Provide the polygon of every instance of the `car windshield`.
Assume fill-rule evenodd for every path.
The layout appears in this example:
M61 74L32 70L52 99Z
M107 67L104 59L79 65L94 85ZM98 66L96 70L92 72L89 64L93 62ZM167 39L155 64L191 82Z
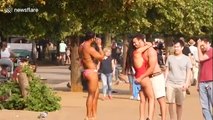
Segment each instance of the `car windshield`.
M12 52L18 57L26 57L31 55L31 51L26 50L22 49L13 49Z

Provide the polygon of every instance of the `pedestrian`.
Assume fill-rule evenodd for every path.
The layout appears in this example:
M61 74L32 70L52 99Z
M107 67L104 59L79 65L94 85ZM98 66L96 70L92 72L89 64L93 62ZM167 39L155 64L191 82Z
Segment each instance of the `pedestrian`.
M192 64L193 59L192 58L192 54L187 43L186 42L184 37L181 37L178 39L184 42L184 46L182 52L182 53L190 58ZM186 93L187 95L191 95L190 94L189 88L187 88ZM188 85L190 85L188 87L192 86L191 85L191 81L193 80L191 80L190 80ZM191 79L193 78L192 72L191 73L191 77L190 75ZM192 69L190 70L192 71Z
M103 100L106 100L108 96L109 99L112 99L112 81L113 73L115 70L115 63L113 58L112 60L111 54L111 50L107 48L104 48L104 58L101 62L100 61L98 66L99 70L99 71L101 75L102 84L103 86L102 85L103 95Z
M134 78L135 72L134 67L132 59L128 59L131 57L132 57L132 53L131 49L128 49L127 52L127 56L125 68L126 73L128 77L129 83L129 89L131 94L130 99L135 100L140 100L140 98L139 93L141 89L141 85L139 84L137 84L133 81L135 81L135 76Z
M200 100L202 109L203 116L205 120L213 120L212 107L213 109L213 65L213 50L210 43L208 38L202 38L197 41L198 54L199 62L200 60L199 77L199 81L198 88L200 96Z
M166 97L165 88L165 79L160 67L160 65L158 63L157 51L152 47L152 44L150 44L150 47L142 53L142 54L144 61L147 61L147 65L148 65L146 70L139 78L139 79L143 79L148 76L152 84L152 88L154 92L154 96L155 98L158 102L160 106L161 115L161 120L165 120L166 118L166 100L165 95ZM139 35L135 37L138 38L136 37L140 38L141 36L142 35ZM142 41L143 43L148 44L148 42ZM147 47L144 45L142 45L142 48ZM141 40L145 39L142 37L143 39Z
M64 42L63 39L59 45L59 50L60 54L59 59L63 66L65 64L66 60L66 50L67 46Z
M83 71L84 78L87 80L88 86L88 94L86 104L86 109L87 111L85 120L93 120L96 118L97 114L97 106L99 94L98 79L98 75L97 66L95 62L92 60L99 60L99 61L103 60L104 56L103 49L102 51L101 39L95 37L95 33L91 32L87 32L85 41L83 42L79 48L79 52L84 70ZM93 47L92 46L93 43L96 43L98 47L98 50L97 50Z
M145 43L145 39L144 35L141 35L139 34L135 36L130 43L128 50L129 49L130 49L132 54L131 53L131 57L129 57L130 61L133 61L133 65L135 70L135 81L136 83L141 85L143 89L139 92L140 96L140 116L140 120L141 120L145 119L145 103L147 98L148 100L148 118L146 118L146 120L151 120L153 119L154 109L154 102L155 102L154 98L154 94L151 81L150 82L149 76L142 77L144 73L148 70L149 63L148 62L146 58L145 60L145 54L144 54L147 49L151 47L151 46Z
M70 65L71 63L71 56L70 58L71 54L70 47L67 47L66 50L66 64Z
M130 84L129 88L131 93L130 99L133 100L140 100L140 98L139 93L141 89L141 85L139 84L137 84L133 81L135 81L134 73L135 74L134 70L130 71L132 70L128 71L127 76L128 74L129 86ZM132 69L134 69L133 66Z
M198 54L198 50L196 46L195 47L196 42L195 42L194 38L190 38L189 43L188 41L189 47L189 48L191 52L192 56L191 54L192 58L192 67L193 65L192 70L192 79L191 80L192 86L195 86L197 82L198 76L199 63Z
M14 66L13 61L9 58L12 57L16 56L15 53L14 53L11 51L9 46L8 45L7 41L2 41L0 51L0 60L1 72L0 70L2 76L8 77L8 70L7 70L8 68L4 66L8 66L11 72L12 74L13 72Z
M166 93L167 101L169 105L169 108L170 120L175 120L174 104L175 105L176 105L177 120L182 120L183 104L185 97L186 91L188 88L191 74L191 70L192 66L189 57L183 54L184 42L180 40L176 40L175 42L174 40L174 55L172 55L168 56L168 58L166 62L166 69L165 73L166 85Z

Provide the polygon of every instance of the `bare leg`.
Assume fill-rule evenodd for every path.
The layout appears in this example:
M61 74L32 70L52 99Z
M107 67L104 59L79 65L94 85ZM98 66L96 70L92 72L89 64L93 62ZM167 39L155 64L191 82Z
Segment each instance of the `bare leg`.
M93 101L93 117L96 118L97 114L97 107L99 95L99 89L98 86L95 94L95 97Z
M97 91L98 87L98 77L96 72L93 73L89 73L86 78L87 78L88 82L88 95L86 103L87 111L87 118L89 118L89 119L94 117L94 112L93 112L94 110L96 115L97 105L97 100L94 99L97 99L99 91Z
M69 55L67 59L68 59L68 64L71 64L71 60Z
M177 116L177 120L182 120L182 105L177 105L176 103L176 108Z
M160 106L161 116L162 114L161 119L162 120L166 120L166 102L165 97L161 97L157 99Z
M172 103L170 103L169 106L169 108L170 120L175 120L174 108L174 104Z
M144 94L143 91L140 91L139 93L140 97L140 101L139 110L140 116L140 120L145 120L145 109L146 99Z
M144 93L147 97L148 101L148 118L151 120L153 119L154 111L155 100L154 96L154 92L152 88L152 84L150 80L146 78L141 81L142 88L144 92Z

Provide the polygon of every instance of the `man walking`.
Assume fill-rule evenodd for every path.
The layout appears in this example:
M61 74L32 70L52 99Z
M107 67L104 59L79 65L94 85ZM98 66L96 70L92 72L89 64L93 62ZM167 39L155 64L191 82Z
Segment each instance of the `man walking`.
M178 41L174 41L174 55L172 55L168 56L168 58L166 62L166 69L165 74L167 90L166 91L167 96L167 100L169 104L169 108L170 120L175 120L175 117L174 106L176 103L176 106L177 120L182 120L182 115L183 103L185 96L187 88L188 89L191 73L191 71L192 65L190 60L189 57L183 54L184 42L180 40L176 40Z
M202 108L202 112L205 120L213 120L213 117L211 109L212 109L213 105L213 65L213 50L209 41L207 38L203 38L203 39L197 41L198 55L198 56L200 63L200 69L199 76L198 80L199 80L198 88L200 96L200 100Z

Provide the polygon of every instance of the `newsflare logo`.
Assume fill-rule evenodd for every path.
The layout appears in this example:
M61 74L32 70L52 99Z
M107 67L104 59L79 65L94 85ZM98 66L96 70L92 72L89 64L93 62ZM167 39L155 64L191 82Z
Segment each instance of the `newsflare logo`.
M15 8L9 7L4 9L4 13L13 13L11 12L18 13L32 13L40 11L37 9L39 8L33 8L29 7L23 8Z
M13 12L13 8L11 7L7 7L9 8L5 8L4 11L6 13L12 13Z

